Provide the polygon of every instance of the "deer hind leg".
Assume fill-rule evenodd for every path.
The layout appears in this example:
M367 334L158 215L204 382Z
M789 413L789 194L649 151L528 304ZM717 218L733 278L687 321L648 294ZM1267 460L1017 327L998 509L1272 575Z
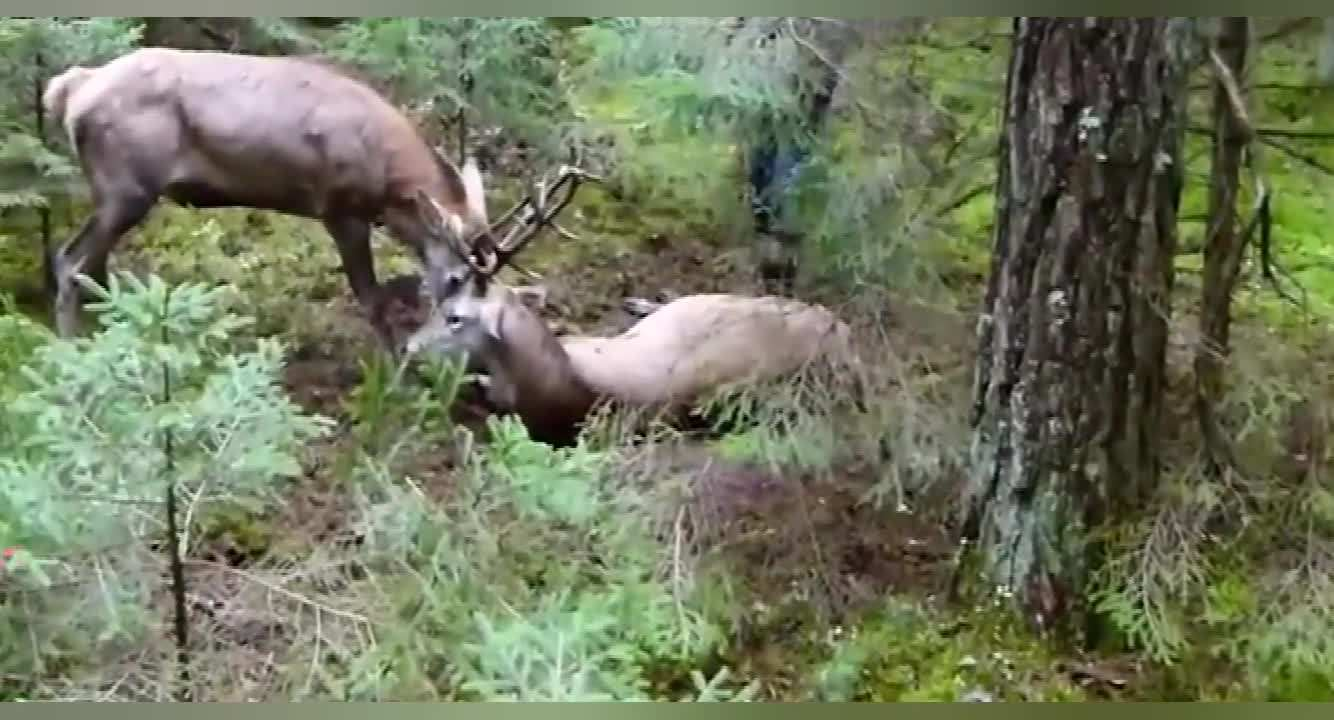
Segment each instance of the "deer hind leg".
M399 357L399 348L393 330L385 313L381 311L381 289L376 277L370 243L370 224L353 218L330 217L324 220L325 227L335 241L345 275L352 291L376 336L393 357Z
M146 191L105 196L98 202L95 210L75 236L54 258L54 269L56 292L54 312L58 336L72 338L78 331L81 290L75 283L75 276L81 273L89 274L105 285L107 260L111 251L123 235L142 221L156 202L156 196Z

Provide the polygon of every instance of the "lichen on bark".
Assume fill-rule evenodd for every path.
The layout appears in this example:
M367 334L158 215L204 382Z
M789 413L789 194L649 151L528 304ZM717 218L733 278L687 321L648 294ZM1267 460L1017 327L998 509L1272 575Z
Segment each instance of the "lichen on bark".
M1189 21L1181 18L1017 18L1002 124L991 274L979 324L970 476L963 495L965 537L978 540L985 580L1013 597L1027 616L1045 625L1071 607L1086 577L1085 531L1119 509L1133 504L1151 486L1158 469L1156 448L1181 176L1179 159L1184 125L1185 73L1190 57L1180 44L1192 41Z

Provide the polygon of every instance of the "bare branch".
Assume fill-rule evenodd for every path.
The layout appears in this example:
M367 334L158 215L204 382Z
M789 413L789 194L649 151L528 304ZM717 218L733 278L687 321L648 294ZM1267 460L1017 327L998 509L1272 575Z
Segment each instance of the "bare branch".
M1271 137L1279 137L1291 139L1314 141L1334 141L1334 132L1306 131L1301 131L1271 128L1255 128L1256 135Z
M1262 36L1257 39L1257 43L1264 43L1280 39L1301 30L1314 23L1319 18L1315 17L1300 17L1286 21L1273 31Z
M1324 163L1312 155L1303 152L1275 138L1262 136L1258 139L1266 145L1274 148L1294 159L1326 174L1334 176L1334 168Z
M941 218L957 210L975 198L994 188L995 186L995 179L993 178L985 182L979 183L970 188L956 198L939 208L933 215L937 218Z
M1252 130L1255 136L1262 138L1282 138L1312 142L1334 142L1334 132L1308 131L1300 131L1275 128L1253 127ZM1207 127L1198 125L1193 125L1189 127L1190 132L1207 136L1212 136L1213 130Z
M1234 74L1220 56L1215 48L1209 48L1209 55L1220 83L1225 89L1233 115L1243 135L1242 139L1248 142L1255 138L1256 132L1245 106L1244 97Z
M840 82L846 82L847 78L846 74L841 65L835 63L828 58L823 52L807 39L802 36L798 31L795 24L794 18L788 17L786 20L787 27L793 38L797 43L805 48L814 55L818 59L839 76Z

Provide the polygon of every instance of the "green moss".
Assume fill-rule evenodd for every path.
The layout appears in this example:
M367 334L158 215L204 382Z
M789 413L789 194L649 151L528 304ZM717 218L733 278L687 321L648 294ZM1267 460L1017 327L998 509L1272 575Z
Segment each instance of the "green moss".
M1025 634L1004 612L987 610L956 613L931 611L907 601L890 597L880 610L860 620L842 637L834 638L828 658L814 667L809 679L809 691L815 699L883 702L902 701L956 701L974 690L986 693L1000 700L1049 701L1075 701L1087 699L1085 692L1055 670L1057 660L1044 639Z

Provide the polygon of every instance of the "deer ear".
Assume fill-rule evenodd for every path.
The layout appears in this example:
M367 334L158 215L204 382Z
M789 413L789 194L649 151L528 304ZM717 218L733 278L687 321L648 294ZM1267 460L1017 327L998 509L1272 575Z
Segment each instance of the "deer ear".
M505 308L503 303L490 303L482 307L482 312L480 316L480 321L483 331L491 337L497 340L501 339L503 330L503 323Z
M543 286L537 285L522 285L520 286L514 286L511 290L521 305L536 313L541 311L545 306L548 293L547 289Z

